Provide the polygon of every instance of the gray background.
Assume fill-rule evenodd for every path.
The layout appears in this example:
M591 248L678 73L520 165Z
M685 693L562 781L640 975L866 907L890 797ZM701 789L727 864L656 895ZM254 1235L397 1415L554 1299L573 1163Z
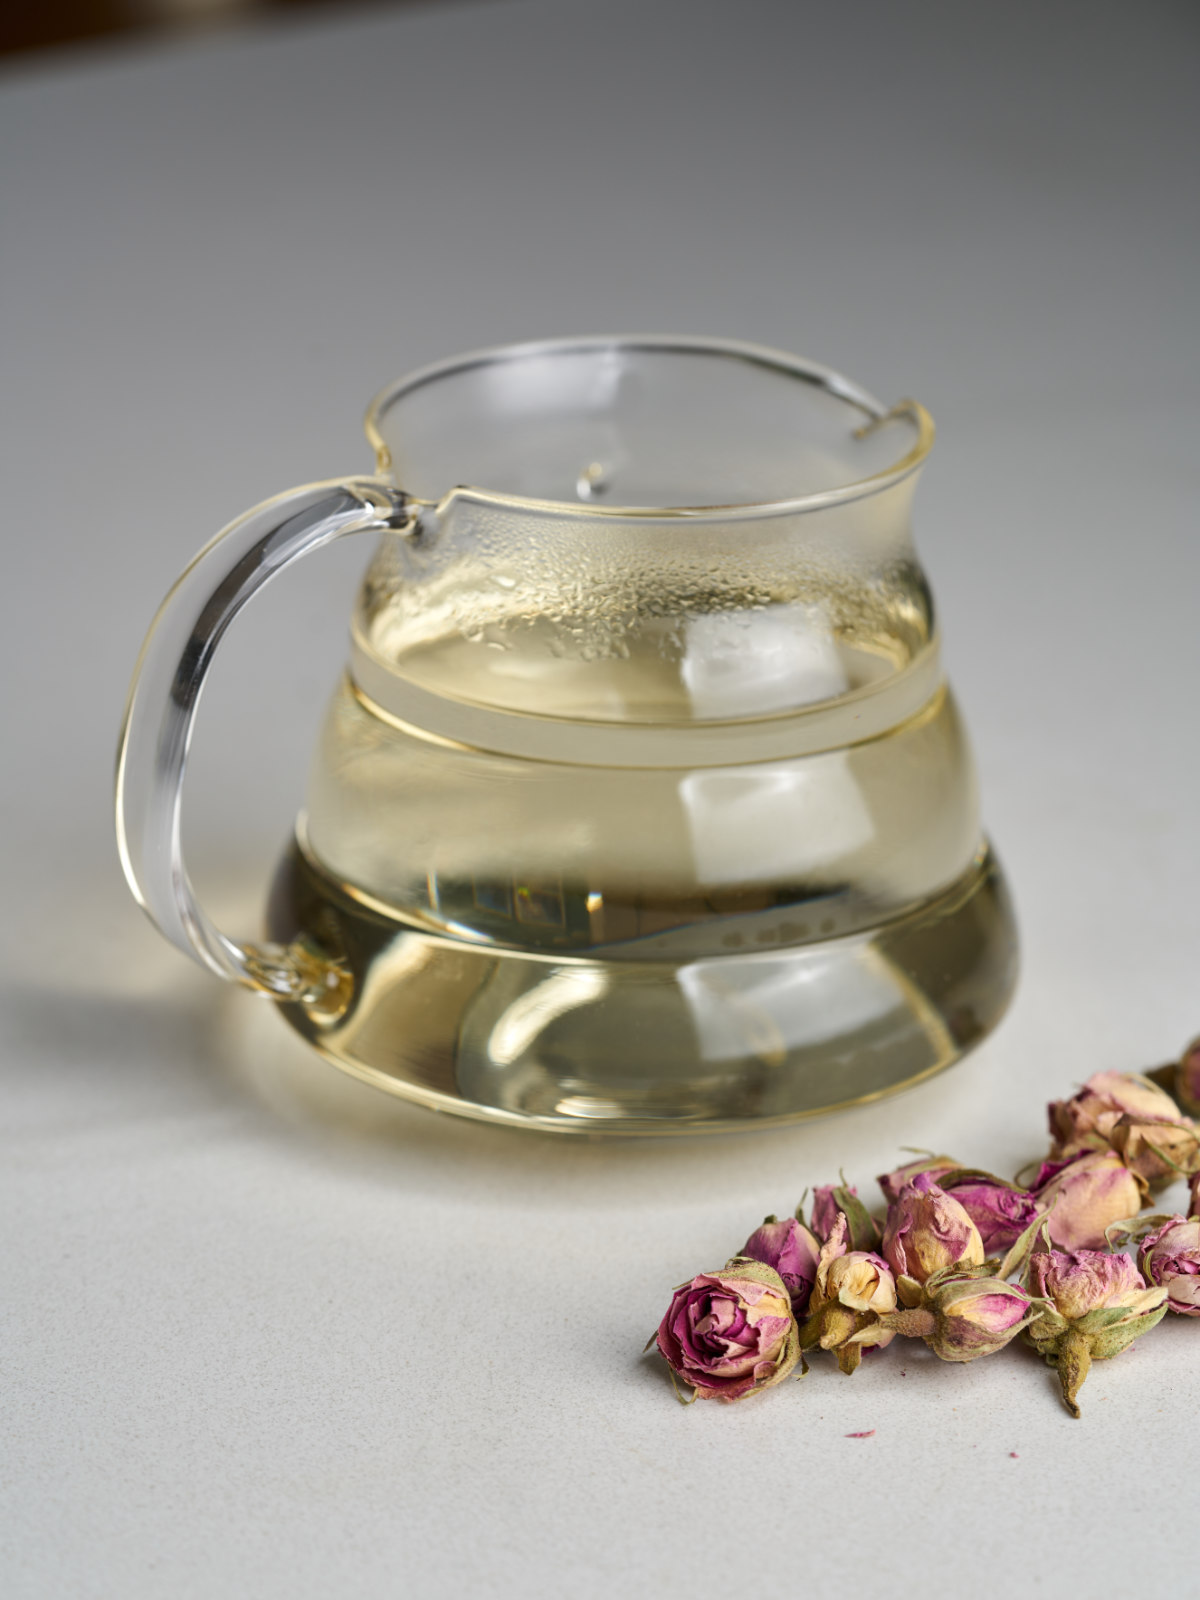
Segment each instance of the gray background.
M1196 8L1190 4L813 5L517 0L263 26L189 45L50 58L0 80L3 566L3 1109L0 1131L5 1439L0 1448L2 1587L15 1595L689 1594L716 1581L772 1596L879 1584L903 1596L952 1579L985 1594L1190 1578L1200 1325L1177 1318L1088 1382L1081 1423L1058 1410L1047 1372L1020 1350L962 1370L905 1351L844 1380L831 1368L747 1407L677 1409L658 1369L636 1358L675 1281L724 1257L760 1217L843 1165L864 1180L916 1143L1009 1171L1042 1148L1041 1103L1093 1071L1165 1060L1200 1026L1197 455ZM716 1142L556 1145L395 1107L305 1057L265 1008L194 971L145 925L120 883L108 812L113 741L135 649L159 597L196 547L247 504L298 481L371 466L356 420L374 389L412 366L481 344L571 332L649 329L750 337L836 365L887 400L916 394L942 430L918 499L918 539L941 606L949 663L980 757L987 820L1016 885L1026 962L1017 1004L997 1036L955 1073L892 1102L807 1128ZM249 930L301 791L314 728L343 654L347 609L366 551L349 546L316 559L264 599L226 645L201 722L187 823L200 888L233 929Z

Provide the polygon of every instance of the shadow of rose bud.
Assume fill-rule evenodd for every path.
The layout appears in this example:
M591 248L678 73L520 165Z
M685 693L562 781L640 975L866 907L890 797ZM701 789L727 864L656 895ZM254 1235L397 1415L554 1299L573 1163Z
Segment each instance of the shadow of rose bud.
M1116 1222L1129 1220L1141 1210L1147 1194L1146 1184L1128 1168L1114 1151L1088 1152L1068 1160L1043 1163L1031 1186L1037 1205L1046 1215L1051 1243L1064 1250L1098 1249L1106 1243L1106 1229Z
M809 1228L795 1218L778 1219L770 1215L749 1237L739 1254L773 1268L779 1275L790 1295L792 1312L797 1316L802 1316L808 1305L816 1275L821 1245Z
M1175 1215L1162 1221L1161 1225L1145 1237L1139 1248L1138 1264L1148 1283L1166 1289L1167 1307L1171 1312L1200 1318L1200 1217Z
M986 1255L1001 1254L1010 1248L1038 1214L1038 1204L1030 1192L989 1173L968 1168L940 1175L937 1185L960 1204L979 1230Z
M900 1334L921 1337L940 1359L953 1362L966 1362L1001 1350L1030 1322L1038 1310L1026 1290L997 1277L952 1277L927 1281L927 1294L920 1308L898 1311L882 1319Z
M883 1236L882 1253L895 1274L922 1284L932 1275L952 1267L981 1266L986 1256L979 1230L960 1202L943 1191L928 1173L922 1173L901 1190L896 1200L889 1205Z
M1064 1403L1073 1417L1080 1417L1077 1396L1093 1361L1113 1358L1159 1321L1166 1312L1167 1289L1148 1286L1129 1257L1086 1249L1070 1252L1053 1250L1033 1252L1026 1268L1025 1288L1044 1303L1022 1335L1058 1372Z
M950 1171L963 1170L963 1163L944 1155L927 1155L902 1166L889 1173L879 1175L877 1180L886 1201L889 1205L898 1199L901 1191L910 1184L918 1175L927 1174L937 1182L940 1175Z
M799 1359L798 1331L785 1284L772 1268L756 1261L735 1261L718 1271L700 1274L677 1288L653 1340L674 1375L693 1389L693 1398L734 1401L778 1383L790 1373Z
M849 1250L848 1245L849 1229L845 1214L839 1214L821 1252L808 1318L800 1330L801 1349L821 1348L833 1352L843 1373L852 1374L860 1363L864 1349L888 1345L896 1334L880 1318L896 1309L896 1284L887 1262L872 1252Z

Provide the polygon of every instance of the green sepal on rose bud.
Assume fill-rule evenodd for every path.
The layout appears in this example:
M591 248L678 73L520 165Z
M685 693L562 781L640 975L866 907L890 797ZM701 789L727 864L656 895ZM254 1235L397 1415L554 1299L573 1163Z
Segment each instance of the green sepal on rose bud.
M842 1171L839 1184L820 1187L814 1193L812 1215L806 1225L822 1239L827 1238L839 1214L846 1218L849 1249L857 1251L878 1251L881 1243L881 1227L857 1194L856 1188L848 1184ZM803 1200L796 1212L797 1220L804 1224Z
M909 1279L904 1280L903 1308L880 1318L884 1325L903 1337L920 1337L941 1360L961 1363L1001 1350L1037 1317L1044 1303L1033 1299L1027 1291L995 1275L996 1262L992 1260L980 1266L960 1270L946 1269L920 1285Z
M723 1271L729 1272L736 1268L736 1278L759 1284L773 1292L786 1291L781 1275L771 1266L752 1258L736 1254L728 1260Z
M1077 1396L1093 1361L1111 1359L1156 1325L1167 1312L1167 1289L1149 1286L1129 1257L1090 1250L1064 1252L1050 1248L1048 1234L1043 1235L1047 1247L1029 1256L1024 1287L1044 1304L1022 1335L1058 1372L1064 1404L1073 1417L1080 1417Z
M1046 1223L1044 1214L1039 1214L1018 1237L1004 1257L998 1269L998 1276L1006 1278L1025 1273L1031 1255L1037 1245L1039 1233L1043 1235L1048 1244L1048 1236L1045 1232Z
M928 1309L933 1297L942 1286L948 1282L1004 1276L998 1257L989 1257L980 1263L974 1264L963 1263L950 1265L940 1269L923 1282L904 1274L896 1276L897 1299L904 1309Z

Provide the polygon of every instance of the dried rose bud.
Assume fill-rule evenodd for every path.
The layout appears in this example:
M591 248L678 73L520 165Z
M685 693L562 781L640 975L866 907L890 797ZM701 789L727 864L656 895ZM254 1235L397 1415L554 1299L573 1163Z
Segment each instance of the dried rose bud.
M1193 1216L1200 1215L1200 1172L1192 1176L1189 1194L1189 1213Z
M1189 1044L1178 1061L1147 1072L1146 1076L1172 1097L1180 1111L1191 1117L1200 1117L1200 1037Z
M933 1274L954 1267L971 1267L983 1264L985 1254L979 1230L959 1201L944 1193L928 1173L921 1173L904 1189L889 1207L883 1237L883 1253L894 1273L922 1284Z
M833 1352L843 1373L850 1374L857 1369L864 1349L889 1344L895 1333L880 1318L896 1309L896 1289L892 1272L885 1261L875 1253L847 1249L849 1231L846 1216L840 1213L822 1249L808 1319L800 1330L801 1349L822 1348Z
M889 1206L897 1200L902 1189L908 1186L918 1175L927 1174L937 1181L942 1173L963 1169L963 1164L949 1156L925 1155L888 1173L879 1175L877 1181Z
M1134 1263L1125 1255L1087 1249L1071 1252L1041 1248L1032 1253L1026 1272L1026 1286L1033 1293L1047 1300L1055 1312L1068 1322L1078 1321L1098 1309L1130 1303L1130 1297L1140 1295L1147 1287Z
M961 1205L978 1228L986 1255L1004 1253L1038 1215L1038 1203L1028 1191L988 1173L971 1169L961 1169L944 1174L937 1179L939 1187Z
M1195 1127L1168 1094L1144 1075L1111 1073L1095 1074L1073 1098L1049 1104L1048 1117L1053 1140L1052 1158L1065 1159L1089 1150L1117 1149L1129 1166L1154 1187L1173 1180L1181 1166L1190 1173L1195 1166L1185 1164L1188 1158L1200 1165L1200 1148ZM1182 1163L1176 1159L1177 1149L1186 1157Z
M1023 1335L1058 1371L1065 1406L1075 1418L1081 1415L1075 1399L1093 1360L1111 1359L1159 1321L1166 1312L1167 1290L1158 1286L1148 1287L1132 1261L1127 1256L1086 1249L1070 1252L1037 1250L1030 1258L1026 1272L1026 1289L1045 1302Z
M799 1360L798 1332L786 1287L774 1269L754 1261L736 1261L717 1271L700 1274L677 1289L653 1341L675 1374L694 1390L694 1398L734 1401L782 1381Z
M808 1304L816 1274L820 1250L819 1242L805 1225L793 1217L781 1220L769 1215L742 1248L740 1255L771 1267L778 1273L790 1295L793 1314L802 1315Z
M1176 1215L1166 1219L1141 1242L1137 1262L1148 1283L1165 1288L1168 1296L1167 1304L1169 1311L1200 1318L1200 1218Z
M1062 1155L1083 1148L1101 1149L1108 1146L1111 1129L1122 1116L1131 1115L1143 1120L1172 1122L1178 1118L1178 1109L1166 1093L1143 1075L1103 1072L1092 1076L1073 1097L1048 1104L1048 1119L1057 1154Z
M958 1277L952 1275L926 1285L929 1292L923 1307L897 1311L883 1320L898 1333L921 1337L940 1359L962 1363L998 1351L1007 1345L1036 1316L1037 1308L1026 1291L997 1277Z
M1127 1220L1142 1210L1147 1186L1111 1151L1085 1153L1070 1160L1044 1163L1033 1181L1032 1189L1039 1208L1045 1211L1051 1243L1065 1250L1097 1249L1106 1243L1106 1229L1116 1222Z
M835 1191L839 1186L831 1185L815 1186L809 1218L809 1224L813 1232L822 1242L827 1239L832 1231L841 1208L834 1198ZM851 1193L856 1195L857 1191L852 1189Z
M849 1247L853 1249L870 1251L878 1249L880 1242L879 1226L859 1198L856 1187L843 1183L815 1187L809 1226L822 1242L830 1236L839 1214L844 1214L847 1218Z
M1110 1136L1112 1146L1127 1166L1153 1188L1159 1188L1174 1181L1181 1174L1192 1175L1200 1170L1200 1129L1190 1118L1180 1115L1178 1121L1171 1124L1141 1121L1128 1117L1121 1118L1112 1129Z
M1032 1319L1037 1311L1027 1293L1018 1286L999 1278L975 1278L945 1283L932 1298L932 1308L938 1326L928 1342L936 1355L946 1361L966 1361L995 1352L1007 1345Z

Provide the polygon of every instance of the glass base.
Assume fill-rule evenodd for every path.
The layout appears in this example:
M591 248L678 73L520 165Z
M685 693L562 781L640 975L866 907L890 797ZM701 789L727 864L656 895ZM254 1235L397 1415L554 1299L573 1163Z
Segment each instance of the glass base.
M537 954L456 940L401 920L335 882L294 844L280 866L268 914L270 938L338 963L343 975L323 1005L280 1004L284 1017L303 1037L344 1070L393 1094L468 1117L556 1132L630 1134L720 1131L781 1124L863 1102L922 1080L952 1064L997 1025L1013 993L1017 967L1016 926L1001 869L988 847L953 887L916 911L863 933L766 952L732 954L680 963Z

